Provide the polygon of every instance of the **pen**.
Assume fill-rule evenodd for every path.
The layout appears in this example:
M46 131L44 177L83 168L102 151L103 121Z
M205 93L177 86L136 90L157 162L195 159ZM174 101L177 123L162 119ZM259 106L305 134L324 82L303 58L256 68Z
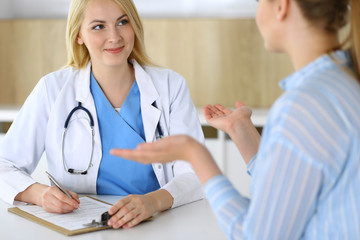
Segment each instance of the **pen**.
M70 198L72 199L72 197L65 189L60 186L60 185L51 174L46 171L45 171L49 178L52 183L57 187Z

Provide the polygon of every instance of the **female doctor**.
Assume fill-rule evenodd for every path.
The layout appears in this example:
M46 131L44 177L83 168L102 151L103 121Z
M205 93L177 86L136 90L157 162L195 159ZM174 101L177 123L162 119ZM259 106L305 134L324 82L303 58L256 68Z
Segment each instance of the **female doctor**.
M128 195L114 204L109 213L114 215L109 222L114 228L127 228L135 225L157 212L203 198L203 194L199 180L188 163L177 161L165 164L153 164L147 166L110 155L109 151L113 148L135 148L140 142L151 142L162 136L184 133L190 135L203 142L203 133L185 81L180 75L170 70L153 67L144 50L143 28L136 9L132 0L71 0L66 32L68 53L68 62L67 67L47 75L42 78L27 99L0 146L0 198L11 204L16 200L37 204L49 212L68 213L79 207L78 193ZM61 185L72 195L72 200L58 189L37 183L30 176L45 150L48 163L48 170Z

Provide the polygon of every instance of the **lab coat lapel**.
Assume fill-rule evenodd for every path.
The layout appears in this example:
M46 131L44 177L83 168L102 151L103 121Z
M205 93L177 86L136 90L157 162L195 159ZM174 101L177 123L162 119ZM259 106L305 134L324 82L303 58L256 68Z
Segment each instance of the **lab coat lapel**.
M84 103L89 101L88 97L89 98L91 98L90 85L90 76L91 66L91 62L89 61L88 65L83 69L80 70L78 76L75 80L75 87L76 101ZM95 106L93 106L94 109L92 110L95 110Z
M159 97L159 95L150 77L138 63L134 60L131 61L135 70L135 77L139 87L141 103L141 109L144 128L146 142L151 142L155 140L156 127L160 119L161 114L161 110L160 110L153 105Z

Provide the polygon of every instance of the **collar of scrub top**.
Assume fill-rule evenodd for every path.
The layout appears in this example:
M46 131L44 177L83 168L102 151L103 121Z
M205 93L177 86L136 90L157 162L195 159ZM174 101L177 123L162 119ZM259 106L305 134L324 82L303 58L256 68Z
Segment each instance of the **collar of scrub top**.
M93 152L94 148L94 121L92 116L89 110L84 107L83 107L81 102L78 102L78 106L74 107L70 112L66 119L64 126L64 129L62 137L62 148L61 146L62 154L62 158L64 169L67 172L71 174L78 174L85 175L90 167L92 163ZM92 145L89 163L86 169L82 170L77 170L72 168L68 168L66 164L66 162L64 154L64 146L65 138L68 126L71 118L74 113L79 110L84 111L85 111L89 118L90 130L91 128Z
M154 102L161 98L151 77L147 71L134 59L130 59L129 62L134 66L136 80L138 84L139 89L141 93L141 100L142 112L146 112L147 116L151 116L151 121L145 116L143 124L144 125L145 137L147 142L153 141L155 137L155 139L159 139L158 129L157 124L161 117L161 110L155 107L154 106ZM89 89L90 79L89 77L91 73L92 65L90 60L86 67L79 70L79 73L74 82L75 90L75 98L77 102L81 102L88 107L91 112L96 112L96 110L89 99L92 99L91 92L87 89ZM161 128L162 132L161 136L167 135L164 128ZM161 127L164 127L164 121L161 121ZM95 151L94 154L98 154ZM95 143L97 142L95 139Z

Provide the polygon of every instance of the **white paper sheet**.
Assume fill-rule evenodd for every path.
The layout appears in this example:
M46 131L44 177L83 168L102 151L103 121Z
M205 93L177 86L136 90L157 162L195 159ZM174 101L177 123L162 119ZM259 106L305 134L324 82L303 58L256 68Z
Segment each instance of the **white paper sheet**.
M26 212L56 225L69 230L76 230L86 228L83 224L91 223L94 218L97 221L99 221L101 217L101 214L109 210L111 205L107 204L85 196L86 197L80 197L80 208L75 210L71 213L63 214L49 213L45 211L42 207L34 205L16 206Z

